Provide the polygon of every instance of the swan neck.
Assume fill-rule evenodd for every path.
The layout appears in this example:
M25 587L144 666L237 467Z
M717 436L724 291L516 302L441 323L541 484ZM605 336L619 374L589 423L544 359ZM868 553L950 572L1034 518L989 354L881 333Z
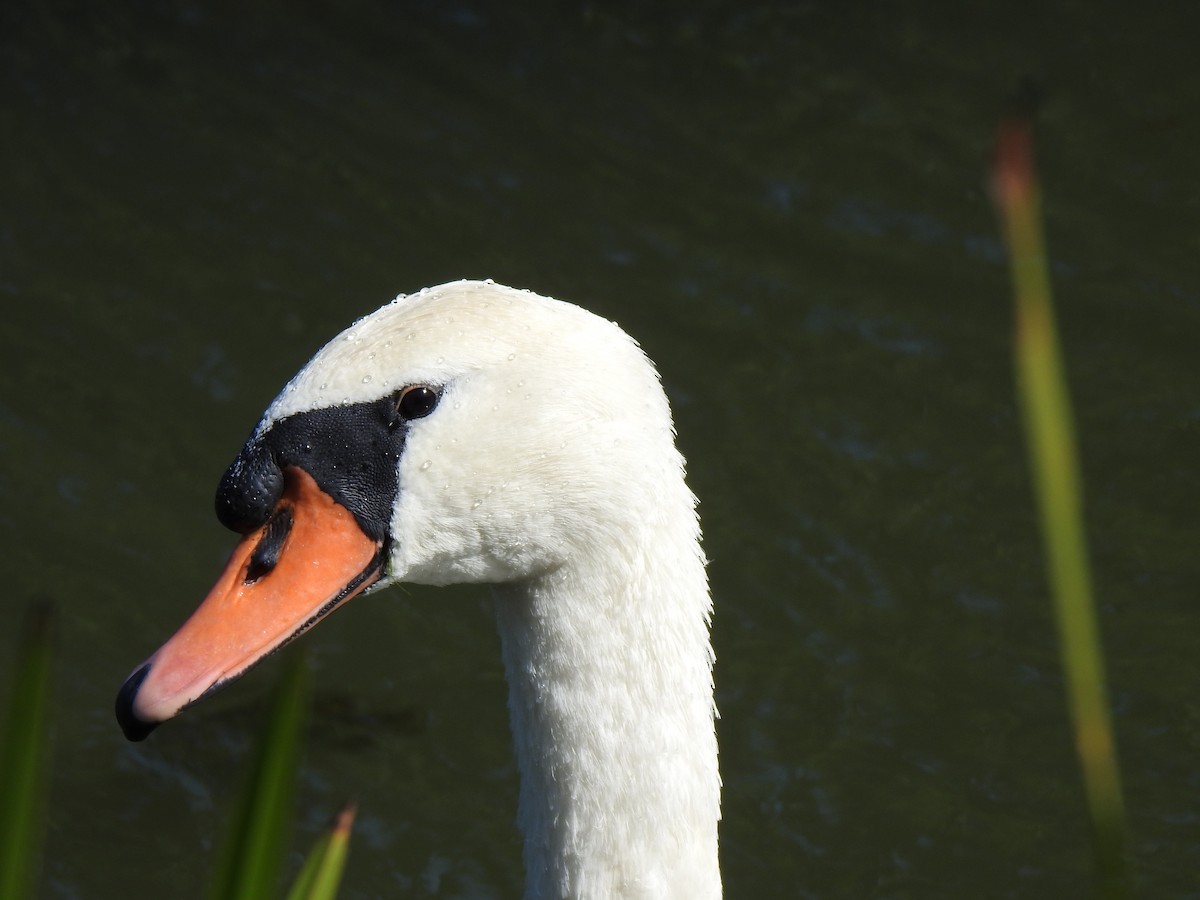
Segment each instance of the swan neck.
M509 687L509 705L521 781L518 820L525 837L526 899L570 897L716 898L721 892L717 855L719 792L708 624L711 603L690 509L691 531L676 541L656 539L656 553L645 553L634 539L619 544L618 559L583 561L527 582L495 588L497 617Z

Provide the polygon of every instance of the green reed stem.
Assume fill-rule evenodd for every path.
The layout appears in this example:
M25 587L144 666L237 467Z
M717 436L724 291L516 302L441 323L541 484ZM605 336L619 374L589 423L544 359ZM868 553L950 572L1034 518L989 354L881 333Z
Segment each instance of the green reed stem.
M1082 520L1082 503L1073 420L1055 322L1040 212L1040 195L1033 164L1031 132L1028 122L1014 121L1002 126L993 173L993 187L1009 251L1016 307L1015 364L1049 578L1060 635L1060 649L1077 753L1081 766L1093 836L1100 895L1108 899L1132 897L1124 807L1106 692L1103 658L1092 592L1087 549Z
M338 814L330 827L322 835L312 850L287 896L287 900L333 900L338 890L348 850L350 833L356 813L355 805L351 803L346 805Z
M54 614L50 604L38 602L31 606L18 633L20 642L0 760L0 899L34 897L33 886L41 843L45 780L50 752L47 730L54 638Z
M257 900L278 895L280 870L291 818L299 752L300 733L304 715L306 696L306 680L303 662L299 654L292 654L286 665L283 679L277 690L240 804L237 815L226 837L225 855L211 894L217 900Z

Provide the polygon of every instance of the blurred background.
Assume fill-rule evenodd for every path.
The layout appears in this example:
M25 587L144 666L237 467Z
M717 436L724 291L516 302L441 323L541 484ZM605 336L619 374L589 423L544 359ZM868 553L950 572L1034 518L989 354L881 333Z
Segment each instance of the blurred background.
M111 711L121 679L181 623L210 587L234 542L211 511L216 483L274 393L328 338L395 295L459 277L487 277L575 302L621 323L658 363L672 401L711 560L724 797L722 864L729 898L1074 897L1088 892L1090 853L1013 390L1009 282L984 174L997 121L1018 84L1034 83L1044 96L1038 135L1048 233L1086 477L1088 522L1141 895L1200 898L1200 619L1196 516L1200 449L1200 184L1196 172L1200 80L1191 7L1059 2L889 4L488 2L13 2L0 10L0 531L6 627L33 596L51 597L62 613L43 897L200 897L279 663L275 661L135 746L123 741ZM523 881L505 688L487 590L393 588L356 601L303 640L316 685L291 865L344 799L358 798L360 814L342 897L515 898ZM9 679L14 642L0 639L0 678Z

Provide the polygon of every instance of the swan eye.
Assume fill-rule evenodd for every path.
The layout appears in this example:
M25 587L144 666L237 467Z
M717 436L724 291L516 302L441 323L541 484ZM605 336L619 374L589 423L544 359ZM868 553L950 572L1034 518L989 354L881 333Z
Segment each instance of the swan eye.
M398 392L396 404L396 410L401 417L406 420L421 418L428 415L435 409L440 398L438 391L428 386L420 385L405 388Z

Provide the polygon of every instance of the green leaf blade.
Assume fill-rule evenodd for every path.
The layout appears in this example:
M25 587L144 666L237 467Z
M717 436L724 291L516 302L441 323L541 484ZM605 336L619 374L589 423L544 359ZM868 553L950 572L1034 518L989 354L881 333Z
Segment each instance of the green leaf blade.
M0 853L0 897L17 898L35 895L32 888L40 851L47 767L49 756L48 717L55 637L55 613L49 603L39 602L30 606L20 633L20 645L6 724L4 745L0 755Z
M356 811L353 803L344 806L330 827L317 841L289 894L286 900L332 900L336 897L348 852L349 838Z
M306 703L307 681L301 657L293 657L276 692L275 699L229 834L222 865L214 882L212 897L216 900L260 900L277 894L282 861L291 821L299 753L299 742Z

